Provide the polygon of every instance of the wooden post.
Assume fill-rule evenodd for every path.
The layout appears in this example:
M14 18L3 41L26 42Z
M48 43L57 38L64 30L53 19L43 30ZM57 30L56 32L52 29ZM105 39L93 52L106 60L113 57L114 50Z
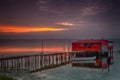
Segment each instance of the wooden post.
M31 58L31 70L34 70L34 60L32 55Z
M67 61L66 54L64 54L64 58L66 64Z
M20 69L22 69L22 58L20 57L19 61L20 59Z
M14 59L12 57L12 67L11 67L13 70L14 66Z
M39 69L38 68L37 57L36 55L35 57L35 70Z
M42 63L42 57L43 57L41 53L40 58L40 65L42 69L43 64Z
M38 69L40 69L40 56L38 54Z
M52 55L52 65L54 65L54 55Z
M44 56L44 68L46 65L46 56Z
M36 70L36 64L37 66L36 61L36 56L34 56L34 70Z
M49 66L49 56L47 54L47 66Z
M54 63L56 66L56 55L54 55Z
M63 63L64 63L65 58L64 60L64 54L62 54L63 58L62 57L63 61L62 59Z
M51 55L49 55L49 59L50 61L49 62L51 67L52 64L52 60L51 62L52 58L51 60Z
M5 58L3 65L4 63L4 70L6 70L6 60Z
M61 54L61 65L63 62L63 54Z
M30 69L29 60L29 56L27 56L27 69L29 70Z
M50 66L50 55L48 55L48 66Z
M3 70L3 60L1 60L1 70Z
M0 70L2 70L2 60L0 58Z
M18 69L18 60L17 62L18 59L17 58L15 59L16 69Z
M24 57L22 57L22 69L24 69Z
M56 64L58 64L58 53L56 56Z

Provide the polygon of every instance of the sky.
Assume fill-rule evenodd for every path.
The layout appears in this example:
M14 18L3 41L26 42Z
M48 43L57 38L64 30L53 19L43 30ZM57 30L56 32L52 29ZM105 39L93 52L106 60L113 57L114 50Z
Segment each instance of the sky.
M0 39L71 39L96 38L120 38L119 33L120 35L120 0L0 0Z

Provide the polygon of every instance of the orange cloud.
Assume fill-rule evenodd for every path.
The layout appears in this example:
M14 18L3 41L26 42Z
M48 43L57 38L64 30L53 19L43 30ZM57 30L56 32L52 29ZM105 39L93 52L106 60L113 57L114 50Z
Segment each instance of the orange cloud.
M1 26L0 24L0 32L7 33L21 33L34 32L39 32L52 31L59 31L68 30L64 28L59 28L45 27L40 28L38 27L31 27L17 26Z

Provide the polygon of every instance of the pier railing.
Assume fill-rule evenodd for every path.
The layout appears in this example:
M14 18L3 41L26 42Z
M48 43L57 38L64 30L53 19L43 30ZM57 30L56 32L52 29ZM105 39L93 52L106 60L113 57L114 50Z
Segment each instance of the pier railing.
M55 53L53 54L43 54L31 55L21 56L6 58L0 58L0 70L3 71L7 71L17 69L17 70L21 69L25 69L30 71L31 72L38 71L46 69L48 69L63 65L69 63L71 59L71 56L65 53Z

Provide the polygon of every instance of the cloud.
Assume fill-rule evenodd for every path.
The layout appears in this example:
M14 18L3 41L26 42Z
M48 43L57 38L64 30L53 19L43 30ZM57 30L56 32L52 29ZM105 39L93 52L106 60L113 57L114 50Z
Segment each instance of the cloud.
M69 19L65 21L56 22L57 25L60 26L64 26L64 27L68 26L70 28L76 28L74 27L78 28L85 25L85 20L81 19L83 18L76 17L78 18Z
M73 0L73 1L64 0L58 0L60 1L56 0L39 0L40 7L40 11L44 11L49 13L60 14L66 14L64 13L69 14L75 13L74 14L78 12L79 10L82 16L83 15L95 15L100 13L105 11L104 10L107 8L101 6L105 6L100 4L98 6L99 1L97 1L99 0L95 1L95 3L88 0L86 0L86 2L85 5L78 5L80 6L76 5L77 6L79 7L75 7L75 8L70 5L75 5L73 2L74 1L75 3L76 1ZM82 1L82 3L85 2L85 1Z
M0 32L5 33L22 33L35 32L52 32L59 31L68 30L65 28L60 28L46 27L41 27L43 28L39 27L30 27L16 26L4 26L0 25Z
M82 9L81 10L81 15L85 15L83 16L88 15L97 15L101 13L103 13L107 11L108 10L104 8L104 10L102 7L98 6L89 6L91 7L86 7Z
M50 7L50 2L54 0L39 0L40 6L40 11L44 11L50 13L58 14L62 14L65 13L57 10L55 10L55 9Z
M90 15L98 15L102 13L105 13L111 10L112 8L112 3L107 1L101 0L86 0L86 2L84 6L82 6L81 11L81 15L85 15L83 16Z
M57 24L63 26L74 26L74 24L69 22L59 22L55 24Z

